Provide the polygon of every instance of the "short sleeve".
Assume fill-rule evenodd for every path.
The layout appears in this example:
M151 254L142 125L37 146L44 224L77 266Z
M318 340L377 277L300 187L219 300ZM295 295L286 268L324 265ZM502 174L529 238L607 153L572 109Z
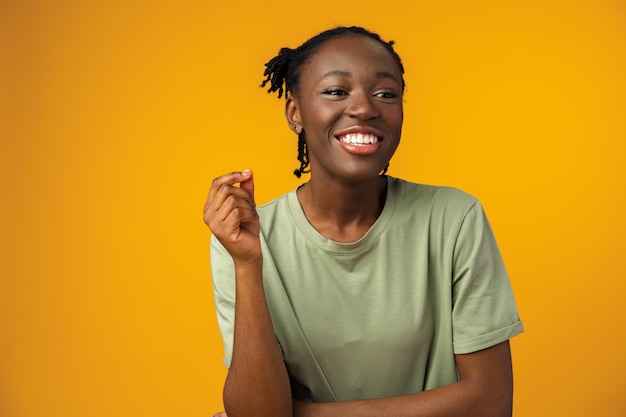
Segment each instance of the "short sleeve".
M523 326L520 320L508 275L491 228L480 203L476 202L467 212L461 225L455 246L453 260L453 285L452 289L453 305L452 317L454 354L470 353L490 347L507 340L523 331Z
M226 367L230 367L232 356L234 328L235 302L235 294L236 294L234 265L230 255L216 238L212 235L210 247L211 271L213 284L214 298L217 314L218 325L222 336L224 351L223 361Z

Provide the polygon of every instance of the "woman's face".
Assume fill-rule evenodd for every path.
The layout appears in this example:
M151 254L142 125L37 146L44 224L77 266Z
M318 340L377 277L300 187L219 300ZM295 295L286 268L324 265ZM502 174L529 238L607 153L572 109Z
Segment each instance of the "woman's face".
M312 175L325 175L346 180L363 180L376 176L385 168L399 144L403 119L402 90L402 74L396 61L383 45L372 39L363 36L345 35L326 42L302 68L298 93L287 100L286 112L290 123L300 125L305 132Z

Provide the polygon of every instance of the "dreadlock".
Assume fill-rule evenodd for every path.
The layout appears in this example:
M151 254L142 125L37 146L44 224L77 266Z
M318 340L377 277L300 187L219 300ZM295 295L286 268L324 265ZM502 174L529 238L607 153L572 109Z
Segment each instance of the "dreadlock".
M400 68L401 74L404 74L404 68L401 59L393 47L394 41L384 42L378 34L369 31L361 27L353 26L347 27L341 26L320 33L311 38L295 49L285 47L280 49L279 54L265 64L264 79L260 87L266 87L269 83L268 93L276 92L279 98L284 96L286 100L290 95L297 94L299 90L299 80L302 67L319 49L325 43L329 40L344 35L359 35L368 37L381 43L391 54ZM304 130L298 134L298 160L301 166L293 172L299 179L303 173L310 173L308 151ZM406 85L402 76L402 90ZM388 168L388 164L382 173L384 175Z
M310 172L310 169L308 169L309 162L308 151L304 132L300 132L298 136L298 160L300 163L300 167L294 171L294 175L298 178L300 178L302 174Z

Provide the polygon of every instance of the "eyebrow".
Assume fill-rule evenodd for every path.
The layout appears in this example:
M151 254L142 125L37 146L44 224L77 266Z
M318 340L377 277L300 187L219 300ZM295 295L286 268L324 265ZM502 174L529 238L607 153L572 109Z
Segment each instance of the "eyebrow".
M324 79L333 76L342 76L347 77L351 75L349 72L340 70L335 70L327 73L322 76L321 79Z
M335 70L327 73L322 76L321 79L324 79L333 76L340 76L347 77L351 76L351 73L346 71L340 70ZM383 71L375 73L375 78L379 79L382 78L388 78L393 80L397 82L399 82L397 78L392 74L388 72L384 71Z

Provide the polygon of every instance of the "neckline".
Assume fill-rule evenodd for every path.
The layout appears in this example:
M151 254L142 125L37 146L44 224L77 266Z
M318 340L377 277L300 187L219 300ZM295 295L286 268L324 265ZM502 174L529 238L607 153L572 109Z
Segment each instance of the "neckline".
M396 190L397 184L392 177L387 176L387 187L385 203L382 212L378 218L366 233L359 240L352 242L338 242L327 238L319 233L309 222L305 215L296 193L297 189L287 194L287 198L290 211L294 221L300 233L311 243L324 251L338 255L354 255L367 249L386 228L388 224L396 205L396 198L397 194Z

